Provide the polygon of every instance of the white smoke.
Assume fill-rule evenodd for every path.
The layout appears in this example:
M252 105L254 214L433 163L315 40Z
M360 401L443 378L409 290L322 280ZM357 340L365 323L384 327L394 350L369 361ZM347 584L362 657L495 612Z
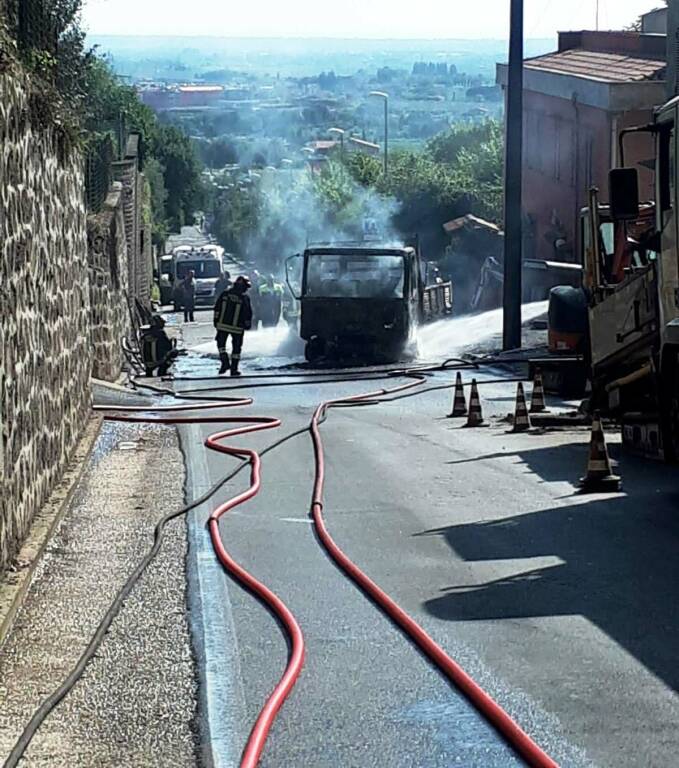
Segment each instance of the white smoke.
M458 355L479 345L500 337L502 333L503 313L502 307L485 312L442 320L420 327L418 335L418 355L424 360L437 360ZM544 315L548 308L548 301L542 301L522 305L522 318L525 323Z

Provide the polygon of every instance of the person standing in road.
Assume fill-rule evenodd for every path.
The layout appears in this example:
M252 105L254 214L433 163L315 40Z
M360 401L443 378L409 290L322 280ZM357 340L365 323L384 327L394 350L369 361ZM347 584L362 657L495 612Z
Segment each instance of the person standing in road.
M223 271L215 286L215 291L214 295L216 302L223 292L231 287L231 274L227 271Z
M183 309L184 311L184 322L194 322L195 298L195 274L193 270L190 270L182 282L180 288Z
M246 276L239 276L234 283L233 287L223 292L217 301L214 311L214 325L217 332L216 338L221 364L219 375L225 374L230 368L230 374L235 377L240 376L239 366L245 331L250 329L252 324L252 309L249 297L247 293L252 284ZM229 335L231 335L232 353L230 360L226 347Z

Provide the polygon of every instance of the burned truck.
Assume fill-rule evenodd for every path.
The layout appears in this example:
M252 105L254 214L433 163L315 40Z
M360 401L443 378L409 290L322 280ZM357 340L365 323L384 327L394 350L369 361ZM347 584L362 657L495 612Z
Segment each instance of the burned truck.
M303 253L290 257L286 265L290 290L301 303L300 335L306 343L305 356L310 363L336 359L358 359L362 361L398 361L403 354L414 353L416 345L416 331L418 324L442 317L452 311L452 284L443 282L437 276L433 285L427 285L427 270L416 247L387 247L345 244L308 247Z

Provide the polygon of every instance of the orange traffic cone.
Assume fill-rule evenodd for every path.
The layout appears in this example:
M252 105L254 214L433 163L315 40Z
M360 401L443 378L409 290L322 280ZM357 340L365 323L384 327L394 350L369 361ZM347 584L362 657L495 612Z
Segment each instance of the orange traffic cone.
M472 379L468 419L465 427L475 427L482 426L484 423L477 383L476 379Z
M546 409L543 381L541 372L538 370L535 374L531 399L530 413L544 412Z
M524 432L531 429L531 425L523 385L520 381L517 388L516 405L514 420L513 433Z
M457 374L453 400L452 411L447 418L462 417L468 414L462 379L460 372L458 370Z
M587 468L587 475L580 480L580 489L586 493L599 493L620 491L621 485L621 478L611 472L611 466L599 412L596 411L593 418L590 447L590 455Z

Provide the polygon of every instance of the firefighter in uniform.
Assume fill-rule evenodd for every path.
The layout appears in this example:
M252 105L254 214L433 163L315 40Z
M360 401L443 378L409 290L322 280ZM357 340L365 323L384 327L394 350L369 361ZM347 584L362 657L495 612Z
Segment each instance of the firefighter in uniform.
M158 376L165 376L179 353L165 331L165 320L156 315L151 318L151 324L142 332L141 345L142 357L147 377L153 377L155 369L158 369Z
M247 292L251 287L251 282L246 276L240 276L236 280L232 288L222 293L215 306L214 315L214 325L217 331L216 340L221 362L220 374L225 374L230 367L231 376L240 376L239 365L245 330L250 330L252 322L252 308ZM232 353L230 361L226 348L227 340L230 334L232 342Z

